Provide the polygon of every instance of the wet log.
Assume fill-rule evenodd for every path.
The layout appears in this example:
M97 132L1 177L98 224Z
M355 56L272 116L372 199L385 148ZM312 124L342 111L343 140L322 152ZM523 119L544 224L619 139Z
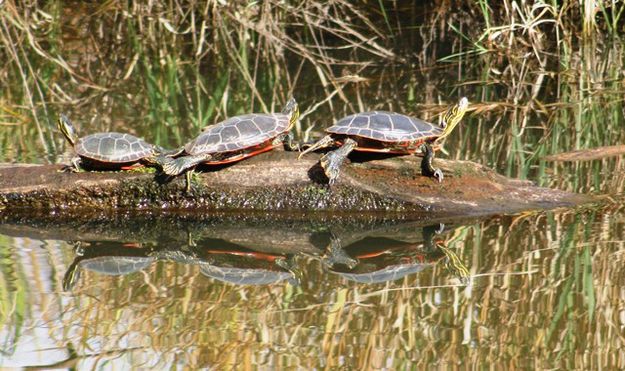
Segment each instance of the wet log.
M558 161L563 162L584 161L588 161L612 157L620 156L625 154L625 145L615 145L613 146L606 146L560 153L544 157L545 161Z
M424 218L459 215L470 216L510 213L528 210L567 207L594 200L589 196L534 186L531 182L507 178L484 166L472 162L435 159L435 165L443 169L445 180L441 183L420 174L420 158L405 156L373 159L369 156L352 158L352 162L344 165L338 182L330 188L318 164L318 156L314 154L298 161L294 152L271 152L228 166L205 168L193 177L191 193L184 192L184 176L167 180L147 171L124 171L65 173L60 171L62 165L37 165L13 164L0 166L0 213L65 213L78 210L85 212L107 210L181 210L199 212L234 210L342 212L381 212L409 214L414 218Z

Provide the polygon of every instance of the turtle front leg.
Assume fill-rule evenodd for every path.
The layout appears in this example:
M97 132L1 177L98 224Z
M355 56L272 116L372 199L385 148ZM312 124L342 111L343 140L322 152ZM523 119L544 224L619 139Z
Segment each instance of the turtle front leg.
M296 141L292 132L287 132L289 133L284 133L275 138L272 143L273 147L277 147L281 145L284 146L285 150L290 151L297 151L297 152L301 151L301 147L300 143Z
M327 267L331 268L338 264L344 265L351 269L352 269L357 265L359 261L349 256L342 246L341 240L333 235L331 239L330 243L326 250L326 254L322 257L322 261Z
M82 168L81 163L82 161L80 157L76 156L77 157L73 157L70 161L72 165L66 165L59 171L64 172L79 173Z
M439 183L443 181L443 174L441 170L433 167L434 151L429 143L425 143L421 145L421 150L423 154L423 158L421 164L422 175L429 177L433 177L437 179Z
M191 186L192 176L194 172L194 170L193 169L186 171L185 178L186 182L185 187L185 191L187 194L190 193L191 189Z
M329 180L329 184L330 186L334 184L340 173L340 167L347 157L352 150L357 146L357 142L351 138L347 138L341 147L333 151L329 152L322 156L320 160L320 164Z
M277 258L274 263L279 267L289 272L291 275L287 280L288 283L293 286L299 286L302 280L302 273L296 266L295 262L294 255L289 255L291 256Z
M302 156L310 152L320 149L328 147L334 144L335 142L334 137L333 139L331 135L327 135L318 141L302 152L300 154L297 159L301 159Z
M422 232L424 243L424 247L426 252L431 252L436 250L436 246L434 237L439 234L441 234L444 230L445 226L442 222L437 225L429 225L422 228Z

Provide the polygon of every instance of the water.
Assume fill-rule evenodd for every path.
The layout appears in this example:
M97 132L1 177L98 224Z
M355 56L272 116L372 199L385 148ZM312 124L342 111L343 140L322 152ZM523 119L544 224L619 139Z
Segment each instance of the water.
M625 325L624 222L622 206L613 206L604 210L569 210L471 220L447 221L446 225L375 218L361 220L298 218L271 223L267 216L217 215L199 218L138 215L68 223L54 219L7 221L0 228L2 242L3 350L0 363L3 367L69 365L77 367L125 368L134 365L164 368L178 365L222 367L227 366L389 368L461 365L467 361L505 363L515 367L548 368L554 367L581 368L594 364L617 368L623 366L623 329ZM468 270L468 282L463 281L462 265ZM436 246L443 241L451 255Z
M408 61L345 67L333 74L354 79L328 105L319 103L332 92L315 78L320 70L304 64L300 80L293 77L300 64L264 73L260 62L258 90L278 108L284 99L273 88L296 82L283 90L296 95L306 113L298 135L314 124L313 134L344 114L371 109L391 109L434 120L446 104L466 95L472 103L472 111L448 139L443 157L483 163L506 175L531 180L543 186L601 196L595 204L568 209L493 216L481 219L417 220L410 215L341 215L245 213L183 214L156 212L106 214L98 210L79 215L18 216L5 212L0 217L0 368L37 367L127 369L133 367L182 368L416 369L498 365L508 368L625 369L625 223L624 196L625 164L622 157L570 163L547 162L542 157L565 151L624 143L625 135L625 54L619 40L564 41L556 53L547 41L528 47L515 40L537 35L536 28L514 37L515 46L497 50L498 38L488 38L492 52L439 61L445 55L470 50L461 37L432 35L430 47L413 42L420 30L402 33L414 49L399 53ZM4 93L0 108L13 107L10 123L0 127L0 160L42 163L66 160L63 139L53 128L55 113L68 111L84 132L104 130L132 131L164 146L178 146L206 124L249 110L256 98L228 68L209 75L199 68L193 73L174 59L155 63L139 52L136 72L118 86L108 80L125 75L129 66L117 61L101 62L108 72L94 78L101 86L116 86L118 91L88 90L83 102L77 99L86 87L42 73L40 81L59 83L58 102L36 101L41 130L28 120L29 106L15 97L23 93L16 74ZM210 91L199 94L187 87L197 78ZM32 52L33 65L53 69ZM82 57L92 52L76 48L73 53Z

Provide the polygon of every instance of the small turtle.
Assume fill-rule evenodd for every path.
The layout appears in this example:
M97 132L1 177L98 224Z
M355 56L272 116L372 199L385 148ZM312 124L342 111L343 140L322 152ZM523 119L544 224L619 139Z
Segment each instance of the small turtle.
M120 244L114 243L108 242L93 242L88 248L83 248L82 242L78 242L76 248L76 256L74 260L68 268L63 279L63 289L68 292L74 287L80 276L81 270L84 269L105 275L114 276L127 275L145 269L155 261L155 257L146 256L147 249L131 249L125 248Z
M171 176L176 176L186 171L186 190L190 190L191 171L187 171L202 163L212 165L224 164L239 161L248 157L268 151L286 143L289 147L293 147L290 131L300 115L296 101L291 97L281 113L262 114L256 113L236 116L216 124L204 130L198 137L186 144L180 152L183 156L176 158L161 156L156 161L162 168L164 173Z
M339 145L339 148L322 156L320 163L331 185L335 182L339 175L341 165L352 150L396 154L422 154L423 158L421 166L423 175L435 177L440 183L443 179L443 172L439 169L435 169L432 165L434 150L438 149L443 139L447 137L464 116L469 104L467 98L463 97L458 104L451 107L445 115L441 126L426 122L422 120L393 112L377 111L358 113L345 117L326 130L329 134L301 153L300 158L306 153L326 147Z
M168 153L161 148L148 143L142 139L129 134L125 134L114 132L110 132L98 133L79 138L74 127L68 117L61 113L58 120L58 127L68 141L73 147L78 156L71 159L72 165L68 168L73 171L78 171L82 168L93 169L126 169L138 163L145 164L154 164L156 155Z

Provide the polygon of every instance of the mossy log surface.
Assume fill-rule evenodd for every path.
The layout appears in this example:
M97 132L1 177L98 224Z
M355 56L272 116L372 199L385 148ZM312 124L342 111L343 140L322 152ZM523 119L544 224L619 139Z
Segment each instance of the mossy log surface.
M12 164L0 165L0 213L29 213L33 212L54 213L110 209L121 210L186 210L196 212L222 210L237 210L411 213L416 216L486 215L573 206L594 200L588 196L534 186L531 182L507 178L486 167L471 162L436 159L434 165L443 169L445 179L442 183L420 175L420 158L407 156L373 159L369 156L363 159L356 158L344 165L338 182L330 189L318 164L318 155L311 155L297 161L295 153L271 152L225 167L203 169L193 177L191 193L184 190L184 176L169 180L161 179L152 172L131 171L66 173L60 171L62 165L40 165Z

